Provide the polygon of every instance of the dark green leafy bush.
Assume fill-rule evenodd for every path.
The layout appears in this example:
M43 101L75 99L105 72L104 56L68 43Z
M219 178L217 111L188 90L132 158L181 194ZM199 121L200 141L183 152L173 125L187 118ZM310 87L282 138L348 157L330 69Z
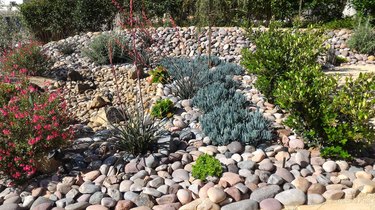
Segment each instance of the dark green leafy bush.
M111 1L95 0L31 0L20 5L20 11L29 29L37 39L43 42L47 42L53 40L58 40L75 34L80 32L91 31L100 31L103 24L110 24L116 12L116 8L113 6Z
M291 113L285 124L292 127L306 138L311 145L320 147L322 155L326 157L341 158L349 158L353 155L363 155L364 150L370 143L374 141L374 130L369 121L371 118L375 117L373 108L375 105L375 79L374 75L361 75L357 80L347 79L346 83L342 86L338 86L338 80L332 76L328 76L321 72L319 66L314 69L309 66L302 70L289 72L289 79L279 83L276 94L276 102L283 108Z
M245 144L257 145L268 141L272 140L273 136L271 129L271 123L263 117L262 113L256 112L250 112L244 109L237 109L233 108L236 102L227 101L222 105L203 115L200 120L204 133L208 135L212 141L214 145L225 145L233 141L239 141Z
M74 45L71 43L64 43L59 45L58 44L58 48L59 52L60 52L65 55L69 55L73 53L74 53L75 49L74 51Z
M153 83L166 83L169 79L168 71L162 66L159 66L154 69L150 71L149 72L150 76L151 74L151 78L150 82Z
M246 100L242 93L237 93L234 88L226 89L224 83L215 82L215 83L209 85L200 89L197 93L193 98L193 105L199 108L202 112L207 112L211 111L221 105L228 100L229 100L233 101L232 105L234 105L233 109L241 108L245 108Z
M159 100L158 100L152 108L151 111L151 116L158 118L162 118L169 117L173 116L173 113L172 113L174 105L172 101L170 99L166 98L167 99Z
M323 29L327 29L332 30L345 28L348 29L353 29L355 25L355 20L352 18L347 18L343 19L336 19L329 22L322 24L324 25L318 24L314 25L314 27L322 27Z
M375 18L375 1L373 0L352 0L352 3L357 11L358 13L359 11L360 15L365 16L363 17L369 16L373 18Z
M249 36L257 47L254 53L247 49L244 50L242 54L243 56L242 63L247 69L249 73L257 74L257 79L255 85L270 101L274 101L274 91L277 86L278 82L284 80L285 74L292 70L296 70L304 66L313 65L316 63L318 55L324 52L323 47L323 40L320 36L321 32L304 31L289 29L284 30L278 29L275 25L271 24L270 28L267 32L255 31Z
M0 82L0 107L4 107L2 106L7 105L12 96L15 95L16 91L16 89L14 85L7 83Z
M196 164L192 166L192 175L194 178L199 179L203 181L209 176L221 177L222 173L222 167L220 161L216 159L216 158L212 156L207 154L202 154L204 155L200 155L196 161Z
M27 70L28 75L36 75L40 76L48 70L51 65L51 61L47 57L41 50L39 43L31 42L31 43L19 46L0 58L0 69L5 72L12 73L16 68L18 71L22 71ZM20 72L14 72L17 74Z
M375 52L375 30L370 24L369 20L368 18L365 22L359 21L359 22L354 31L348 42L349 47L354 49L361 53L370 54L374 54Z
M309 14L306 18L314 22L326 22L341 18L342 16L342 12L347 2L346 0L307 0L303 1L305 11L309 11L308 14Z
M83 50L83 54L88 57L94 62L98 64L110 64L110 57L109 52L111 52L112 58L112 63L126 63L131 62L132 58L129 54L130 48L129 38L123 35L112 33L104 33L94 38L87 49Z

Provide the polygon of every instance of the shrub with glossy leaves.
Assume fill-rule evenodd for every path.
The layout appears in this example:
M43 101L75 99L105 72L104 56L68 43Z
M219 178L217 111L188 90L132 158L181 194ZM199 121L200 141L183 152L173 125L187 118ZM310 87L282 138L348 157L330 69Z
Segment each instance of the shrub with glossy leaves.
M289 79L280 82L276 92L276 102L283 108L291 113L286 122L287 125L294 128L296 132L302 134L311 145L321 147L321 154L326 157L339 158L347 159L354 155L366 155L365 151L367 146L375 140L374 129L369 120L375 116L373 108L375 105L375 75L361 75L355 80L348 78L342 86L338 86L338 79L323 73L319 67L306 67L302 70L288 72Z
M262 92L270 101L275 101L274 93L279 81L285 80L285 74L293 69L297 71L302 67L315 65L319 54L324 53L323 40L321 36L321 32L303 31L290 29L282 30L271 23L269 30L264 32L258 31L254 31L250 37L257 48L254 53L247 49L243 50L242 64L247 68L248 72L257 75L257 79L255 84L256 88Z
M210 155L206 154L201 154L196 161L195 165L192 166L192 175L194 178L199 179L203 181L209 176L221 177L222 173L222 167L220 161L218 160L214 157Z

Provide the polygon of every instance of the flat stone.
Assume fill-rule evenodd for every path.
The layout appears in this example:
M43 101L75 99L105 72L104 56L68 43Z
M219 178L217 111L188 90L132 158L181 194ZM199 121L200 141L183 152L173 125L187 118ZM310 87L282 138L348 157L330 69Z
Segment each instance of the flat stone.
M327 191L323 193L323 197L327 200L336 200L340 199L344 196L344 192L341 190L327 190Z
M24 208L21 208L18 204L10 203L8 204L6 204L0 205L0 210L21 210Z
M110 209L106 207L101 205L91 205L87 207L86 210L108 210Z
M102 199L100 205L101 203L101 205L106 207L111 208L115 206L117 202L116 200L110 197L105 197L103 198Z
M311 184L309 181L302 177L296 177L296 179L295 179L290 183L292 184L297 188L295 189L300 189L302 191L306 193L309 188Z
M213 182L209 182L203 186L199 191L199 198L208 198L207 193L208 189L214 186L215 184Z
M252 153L253 155L254 156L250 159L253 161L257 163L261 162L266 156L265 152L263 150L259 149L256 150L256 151Z
M265 199L270 198L272 198L282 190L280 186L276 185L269 185L267 186L263 186L265 187L258 188L251 193L250 195L250 199L254 201L260 202Z
M133 206L134 208L134 203L132 201L126 200L121 200L119 201L118 201L115 207L115 210L128 210L132 208Z
M240 169L242 169L253 170L255 167L256 163L253 161L249 160L245 160L245 161L238 162L237 165Z
M325 171L329 173L335 171L337 167L337 163L333 161L326 161L322 166Z
M231 143L227 145L227 148L230 152L235 153L242 153L244 151L244 147L241 143L237 141L235 141L231 142Z
M291 189L282 192L276 195L275 198L276 199L281 202L284 206L295 206L304 204L306 201L306 196L304 192L298 189Z
M32 210L48 210L52 208L53 204L54 203L44 203L40 204L32 208Z
M88 182L86 182L82 184L79 188L79 192L83 194L92 194L98 191L100 191L100 186L96 185L92 184L94 183Z
M187 171L183 169L178 169L174 171L173 170L172 176L174 181L179 182L183 182L185 180L189 180L189 175L188 171Z
M291 139L289 142L289 148L294 149L302 149L304 148L304 144L302 140L298 139Z
M222 188L215 187L211 187L213 188L208 189L207 193L208 197L211 201L215 203L219 203L223 201L224 199L225 201L226 195L226 194Z
M38 197L31 206L31 209L35 207L40 204L45 203L52 203L54 202L44 197Z
M184 205L190 202L191 202L192 198L191 192L189 190L185 189L179 189L177 193L177 197L181 204Z
M349 189L344 189L343 192L345 193L344 198L347 199L353 199L358 195L359 191L359 190L351 188L347 188Z
M101 200L104 196L104 193L100 192L96 192L90 196L89 200L89 204L93 205L100 204Z
M90 204L87 202L80 202L72 204L66 206L65 209L68 210L85 210Z
M294 180L294 177L292 173L288 170L287 169L278 167L275 173L277 175L285 180L285 181L290 183L291 182Z
M207 198L200 198L193 201L182 206L179 210L193 210L197 209L208 210L220 210L220 206L214 203ZM221 209L223 209L222 207Z
M250 199L245 199L247 200L243 200L236 202L235 202L222 206L221 210L254 210L258 210L258 202Z
M146 206L150 208L152 208L154 205L154 203L151 197L152 196L150 196L146 194L140 194L139 196L135 198L133 202L139 207L142 206Z
M238 183L242 182L242 181L241 177L237 174L230 172L224 172L220 180L222 180L230 184L230 186L233 186Z
M282 208L282 204L276 199L272 198L268 198L263 200L259 203L260 208L263 210L281 210Z
M319 194L307 194L307 204L309 205L313 205L320 204L324 202L325 202L326 199L321 195Z
M259 164L258 169L268 171L273 171L275 168L275 166L270 159L267 158L267 159L262 160Z
M323 185L319 183L313 183L308 189L307 193L310 194L322 194L326 191L326 187Z
M177 200L177 196L174 194L168 194L156 199L156 202L160 205L162 205L166 204L175 203Z

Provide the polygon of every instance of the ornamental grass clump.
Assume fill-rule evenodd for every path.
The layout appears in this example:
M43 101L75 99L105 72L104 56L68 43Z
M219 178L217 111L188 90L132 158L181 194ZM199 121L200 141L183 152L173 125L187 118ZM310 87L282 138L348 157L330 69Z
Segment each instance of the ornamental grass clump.
M58 92L39 92L28 80L23 78L19 83L15 84L15 90L9 99L4 100L0 108L0 165L1 177L10 180L16 184L21 184L25 182L32 176L37 173L37 162L46 156L50 150L57 149L69 145L72 133L68 126L69 120L65 105ZM8 85L5 81L10 81L6 78L2 78L1 86Z

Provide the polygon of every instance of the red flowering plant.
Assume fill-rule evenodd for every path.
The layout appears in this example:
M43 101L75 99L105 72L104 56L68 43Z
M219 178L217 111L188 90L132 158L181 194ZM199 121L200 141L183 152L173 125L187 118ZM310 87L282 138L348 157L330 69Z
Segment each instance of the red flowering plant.
M68 128L69 116L66 112L65 104L60 96L58 91L52 92L39 92L36 87L29 82L25 75L27 74L25 69L15 69L11 74L16 74L18 82L14 84L15 90L8 101L4 100L4 103L0 104L0 176L10 180L16 184L20 184L26 181L37 172L37 162L53 149L61 148L68 145L72 136L72 131ZM10 82L15 82L9 79L9 75L2 75L0 84L6 84ZM14 73L18 70L18 74Z
M41 75L48 70L51 63L46 55L42 51L39 42L32 41L26 44L19 43L17 47L3 54L0 59L0 68L2 71L11 72L15 69L27 69L28 75Z

